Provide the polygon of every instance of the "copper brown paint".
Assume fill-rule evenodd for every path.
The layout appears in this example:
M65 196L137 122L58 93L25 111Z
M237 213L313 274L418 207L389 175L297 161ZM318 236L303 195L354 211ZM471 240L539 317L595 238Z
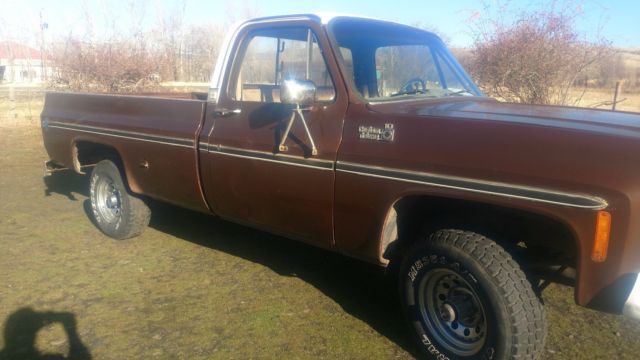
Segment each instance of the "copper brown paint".
M448 198L493 205L542 215L562 224L572 236L578 250L576 302L586 306L597 294L625 274L640 272L640 149L640 115L571 108L503 104L487 98L400 101L382 104L368 104L353 91L345 80L325 25L309 19L250 24L245 30L263 27L301 25L310 27L317 37L336 88L336 101L317 104L309 114L309 124L320 154L311 157L302 135L286 154L275 154L282 122L289 114L281 104L245 104L232 100L222 90L218 105L196 100L106 95L47 93L43 117L50 125L43 130L45 146L52 160L73 169L73 146L80 141L107 145L115 149L121 158L129 187L136 193L201 211L209 211L226 219L287 236L383 265L382 232L386 216L395 203L406 196ZM608 260L599 264L590 259L595 223L595 210L493 194L374 177L340 170L339 163L354 163L370 167L396 169L575 194L606 201L606 209L614 216ZM395 141L387 143L358 139L358 126L384 127L385 123L395 125ZM190 147L103 134L100 128L187 141ZM274 161L224 154L223 149L238 149L274 155ZM304 167L280 161L286 155L332 166ZM91 126L99 130L91 132L55 127L54 123ZM230 117L214 117L215 109L242 109L241 113ZM228 75L235 65L230 60L223 72ZM303 134L298 124L291 133ZM139 165L147 160L148 169ZM237 42L230 53L237 51Z

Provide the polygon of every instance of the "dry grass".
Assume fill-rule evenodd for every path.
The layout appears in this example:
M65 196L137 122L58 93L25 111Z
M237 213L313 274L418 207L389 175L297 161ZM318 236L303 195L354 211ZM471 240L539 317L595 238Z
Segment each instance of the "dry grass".
M401 323L393 288L383 285L385 278L381 269L335 254L232 224L201 214L157 203L152 204L153 216L150 228L140 238L119 242L105 237L92 224L87 211L87 178L73 174L61 174L43 180L41 165L46 158L37 122L38 111L16 108L12 110L18 116L0 123L0 152L0 331L0 359L8 358L7 349L18 351L26 358L39 352L68 354L72 347L81 353L83 348L96 359L235 359L261 358L322 359L409 359L416 355L407 330ZM552 284L543 293L549 320L549 336L543 359L636 359L640 351L640 326L630 320L574 306L572 288ZM1 101L2 115L6 113L7 103Z
M582 96L582 89L574 89L572 93L574 98L581 98L581 100L575 105L584 107L593 108L596 104L600 104L606 101L613 101L614 89L597 89L587 88ZM623 85L622 91L618 98L619 100L624 99L626 100L618 103L616 109L618 111L623 111L640 112L640 92L626 92ZM596 108L603 109L611 109L611 105L603 105Z
M412 349L394 303L393 292L383 286L384 275L382 270L339 255L221 221L205 215L157 203L152 205L154 214L150 228L140 237L127 241L114 241L101 234L92 224L87 213L87 178L73 174L63 174L43 180L41 165L46 156L41 146L41 138L36 127L3 128L0 140L0 259L0 328L5 334L0 340L0 349L14 349L28 355L31 350L52 353L67 353L71 344L61 324L75 329L82 344L97 359L187 358L192 359L307 358L346 359L387 358L410 359ZM36 338L35 347L27 340L32 336ZM50 325L54 316L64 319Z
M627 68L634 69L640 69L640 49L625 49L627 50L622 53L624 63Z
M44 91L40 88L30 88L30 87L14 89L14 96L9 96L9 87L3 86L0 89L0 127L18 127L39 125L40 114L44 104Z

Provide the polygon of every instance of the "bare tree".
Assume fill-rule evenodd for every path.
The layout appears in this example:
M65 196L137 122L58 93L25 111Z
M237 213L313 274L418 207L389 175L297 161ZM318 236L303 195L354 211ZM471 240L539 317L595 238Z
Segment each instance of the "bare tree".
M551 9L535 12L522 12L513 22L507 23L501 18L491 18L483 20L474 27L475 39L471 58L466 60L470 66L470 70L484 90L491 95L510 101L541 104L572 104L571 91L573 86L595 63L610 56L611 50L609 43L600 39L593 42L585 41L575 27L576 15L567 7L557 10L552 6Z
M66 38L58 39L52 47L51 58L55 71L51 82L53 86L79 91L124 92L157 91L162 81L206 81L211 74L224 29L220 26L207 25L197 26L185 24L186 0L182 1L165 16L162 12L153 24L143 26L145 11L145 3L132 1L127 6L134 20L123 27L123 22L117 20L118 13L110 12L108 8L100 15L106 25L100 34L94 34L93 27L96 16L84 2L85 30L79 35L69 34Z
M144 41L135 42L130 39L113 39L109 41L92 43L69 37L65 42L56 46L52 52L52 61L55 67L55 72L52 81L53 86L79 91L133 92L148 88L153 85L157 85L157 80L153 75L158 73L160 66L154 53L147 48Z
M130 0L125 5L132 21L124 22L118 17L121 12L111 10L107 6L101 13L89 7L88 2L84 0L80 10L84 17L85 28L83 32L59 39L50 45L51 52L50 59L55 72L50 80L52 86L78 91L121 92L159 91L161 82L203 82L208 81L214 66L225 30L229 27L229 23L217 25L212 24L190 25L186 23L187 0L180 0L165 13L163 9L158 11L156 21L145 20L147 2ZM238 18L242 18L255 15L257 8L254 0L243 0L241 3L226 3L229 21L235 17L230 15L241 14ZM102 21L101 33L96 33L94 27L95 21Z
M217 58L219 49L224 36L224 31L220 26L207 25L202 26L192 26L187 29L184 35L183 48L184 49L183 56L184 61L183 72L183 80L201 82L208 81L210 77Z

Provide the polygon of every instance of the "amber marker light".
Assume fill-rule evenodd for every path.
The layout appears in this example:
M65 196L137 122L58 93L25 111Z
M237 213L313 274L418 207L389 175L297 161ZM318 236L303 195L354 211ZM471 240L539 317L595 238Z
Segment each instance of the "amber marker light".
M611 214L606 211L598 211L595 232L595 237L592 251L591 258L594 262L603 262L606 260L610 236L611 222Z

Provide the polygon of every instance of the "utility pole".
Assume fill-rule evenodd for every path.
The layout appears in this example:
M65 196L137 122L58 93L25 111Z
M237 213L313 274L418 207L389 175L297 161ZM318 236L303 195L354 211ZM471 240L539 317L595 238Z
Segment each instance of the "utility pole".
M44 22L43 23L42 8L39 13L41 42L40 47L41 69L42 78L46 84L47 80L47 75L45 61L45 43L44 30L48 28L48 24Z

